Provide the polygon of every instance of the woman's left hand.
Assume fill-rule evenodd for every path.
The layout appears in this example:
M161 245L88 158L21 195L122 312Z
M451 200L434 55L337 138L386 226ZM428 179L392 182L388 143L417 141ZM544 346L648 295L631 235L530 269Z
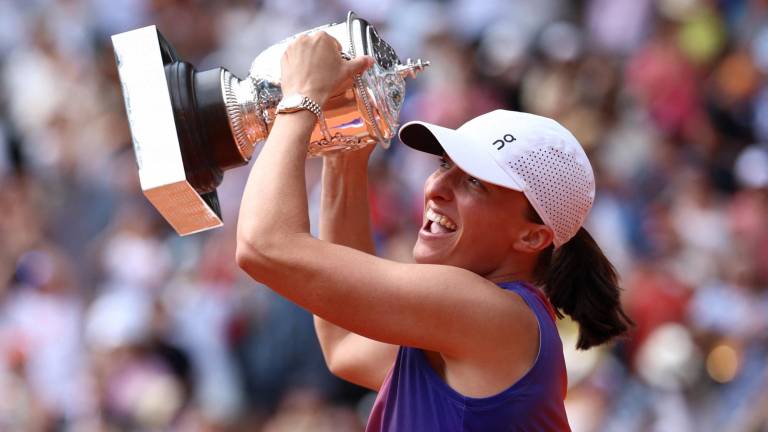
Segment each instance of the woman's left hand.
M312 34L300 36L289 45L281 60L281 85L283 95L300 94L308 97L322 107L329 97L339 93L352 85L352 77L364 71L373 64L373 59L369 56L362 56L346 61L341 55L342 48L338 41L323 31L318 31Z

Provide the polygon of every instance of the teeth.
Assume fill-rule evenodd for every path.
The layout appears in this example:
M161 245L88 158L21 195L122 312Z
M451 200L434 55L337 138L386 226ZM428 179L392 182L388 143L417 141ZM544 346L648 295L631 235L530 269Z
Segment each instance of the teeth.
M450 220L447 216L441 215L437 213L432 209L428 208L426 213L427 219L428 219L450 230L456 230L457 225Z

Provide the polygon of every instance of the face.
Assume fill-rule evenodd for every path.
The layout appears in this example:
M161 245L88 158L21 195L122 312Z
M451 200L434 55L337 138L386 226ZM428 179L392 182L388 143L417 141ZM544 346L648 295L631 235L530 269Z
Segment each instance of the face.
M424 190L425 208L422 226L413 252L416 262L459 266L486 277L505 271L504 267L509 260L517 255L532 252L526 247L525 239L532 232L540 233L547 228L528 219L527 214L529 207L528 201L522 193L480 181L464 172L446 157L442 157L438 168L426 181Z

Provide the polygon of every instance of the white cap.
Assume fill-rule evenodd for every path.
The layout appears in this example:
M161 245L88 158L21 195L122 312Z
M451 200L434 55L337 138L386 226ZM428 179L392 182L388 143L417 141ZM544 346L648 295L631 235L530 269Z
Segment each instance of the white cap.
M555 248L560 247L574 236L584 223L593 203L595 195L595 183L592 167L582 147L573 135L555 120L527 113L501 110L496 110L470 120L456 130L418 121L406 123L399 131L401 141L412 148L437 155L447 154L457 166L470 175L486 182L518 191L523 192L546 226L553 230Z

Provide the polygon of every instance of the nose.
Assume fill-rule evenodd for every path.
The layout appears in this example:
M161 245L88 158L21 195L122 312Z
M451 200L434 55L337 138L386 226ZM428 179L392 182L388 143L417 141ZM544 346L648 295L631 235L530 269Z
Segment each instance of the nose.
M428 200L433 200L440 199L448 201L452 200L454 196L454 188L458 170L455 166L448 169L438 169L431 175L429 177L425 183L424 192L425 198Z

